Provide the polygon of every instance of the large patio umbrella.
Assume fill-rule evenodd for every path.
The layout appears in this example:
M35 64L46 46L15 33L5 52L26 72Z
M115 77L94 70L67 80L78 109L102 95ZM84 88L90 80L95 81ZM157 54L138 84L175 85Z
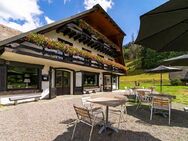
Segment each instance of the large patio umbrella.
M165 65L178 66L188 66L188 54L184 54L186 55L180 55L182 56L175 57L168 59L165 60L161 63Z
M164 73L172 72L181 71L181 69L173 67L169 67L162 65L159 66L153 69L147 70L145 71L148 73L160 73L160 92L162 92L162 78L163 80L162 75Z
M171 0L149 12L141 16L140 19L141 23L140 24L140 28L138 36L136 40L136 43L149 48L159 51L187 51L188 49L188 0Z

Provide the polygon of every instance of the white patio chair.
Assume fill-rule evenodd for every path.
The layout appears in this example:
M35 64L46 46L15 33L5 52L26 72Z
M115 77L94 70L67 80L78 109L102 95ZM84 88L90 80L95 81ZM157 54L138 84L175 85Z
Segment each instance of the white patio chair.
M135 95L135 93L133 89L128 89L129 94L131 95Z
M147 104L149 104L150 107L151 101L151 97L148 95L152 94L150 92L142 91L137 91L136 94L137 100L138 102L136 110L137 109L144 103Z
M127 122L127 109L126 104L127 100L125 96L115 96L115 98L118 98L122 100L123 99L125 99L125 103L119 107L111 107L109 108L109 112L112 112L110 113L115 114L119 116L118 119L119 117L118 122L118 129L120 127L120 123L125 122Z
M82 104L83 106L91 112L96 113L100 112L104 115L103 111L102 106L100 106L96 104L94 104L88 101L89 100L92 98L88 96L86 96L81 98Z
M77 124L80 122L81 122L91 127L89 138L89 141L91 141L91 138L94 126L98 125L99 124L104 124L104 120L103 116L101 117L100 118L99 114L97 114L93 115L88 109L80 107L78 107L74 105L74 109L76 113L77 117L77 121L76 119L75 123L71 139L72 141L74 138L74 136Z
M136 94L136 89L128 89L128 92L129 96L134 96L135 102L138 102L137 93Z
M167 110L168 112L169 120L168 124L170 125L171 113L171 100L169 98L159 97L153 97L152 100L151 111L150 120L152 120L153 114L154 109L163 110Z

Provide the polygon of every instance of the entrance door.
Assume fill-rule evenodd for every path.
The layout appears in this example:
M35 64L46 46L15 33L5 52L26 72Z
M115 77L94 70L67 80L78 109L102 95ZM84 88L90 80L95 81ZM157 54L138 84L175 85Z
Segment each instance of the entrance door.
M104 83L103 90L106 91L112 91L112 79L111 75L106 75L106 73L103 77L103 85Z
M112 90L117 90L118 88L118 76L114 75L112 77Z
M61 70L56 70L55 79L56 93L58 95L70 94L70 72Z

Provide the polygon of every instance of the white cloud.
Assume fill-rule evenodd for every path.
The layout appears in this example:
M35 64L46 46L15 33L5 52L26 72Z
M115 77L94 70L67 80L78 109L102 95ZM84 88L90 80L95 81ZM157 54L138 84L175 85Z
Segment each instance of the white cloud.
M97 4L101 5L101 7L103 7L106 12L107 10L112 8L113 4L114 4L112 0L84 0L84 5L85 9L89 9L93 7L93 6Z
M67 4L65 3L70 2L70 0L64 0L64 4Z
M53 1L51 0L47 0L47 1L50 5Z
M46 16L44 16L45 20L46 20L47 24L53 23L55 21Z
M1 0L0 3L0 24L4 24L5 25L16 29L25 32L34 29L43 25L43 24L40 19L40 15L41 17L43 15L43 11L41 11L39 4L38 6L38 1L40 0ZM45 18L46 20L46 22L50 22L53 20Z

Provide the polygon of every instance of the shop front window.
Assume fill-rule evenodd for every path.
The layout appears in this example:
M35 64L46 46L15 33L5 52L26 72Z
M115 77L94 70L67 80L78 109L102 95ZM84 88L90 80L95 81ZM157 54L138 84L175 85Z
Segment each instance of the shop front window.
M9 90L16 89L37 89L39 86L39 69L37 68L24 67L14 66L8 66L7 75L7 87Z
M83 86L86 87L98 86L98 80L99 82L98 78L99 80L99 75L94 73L83 73Z

